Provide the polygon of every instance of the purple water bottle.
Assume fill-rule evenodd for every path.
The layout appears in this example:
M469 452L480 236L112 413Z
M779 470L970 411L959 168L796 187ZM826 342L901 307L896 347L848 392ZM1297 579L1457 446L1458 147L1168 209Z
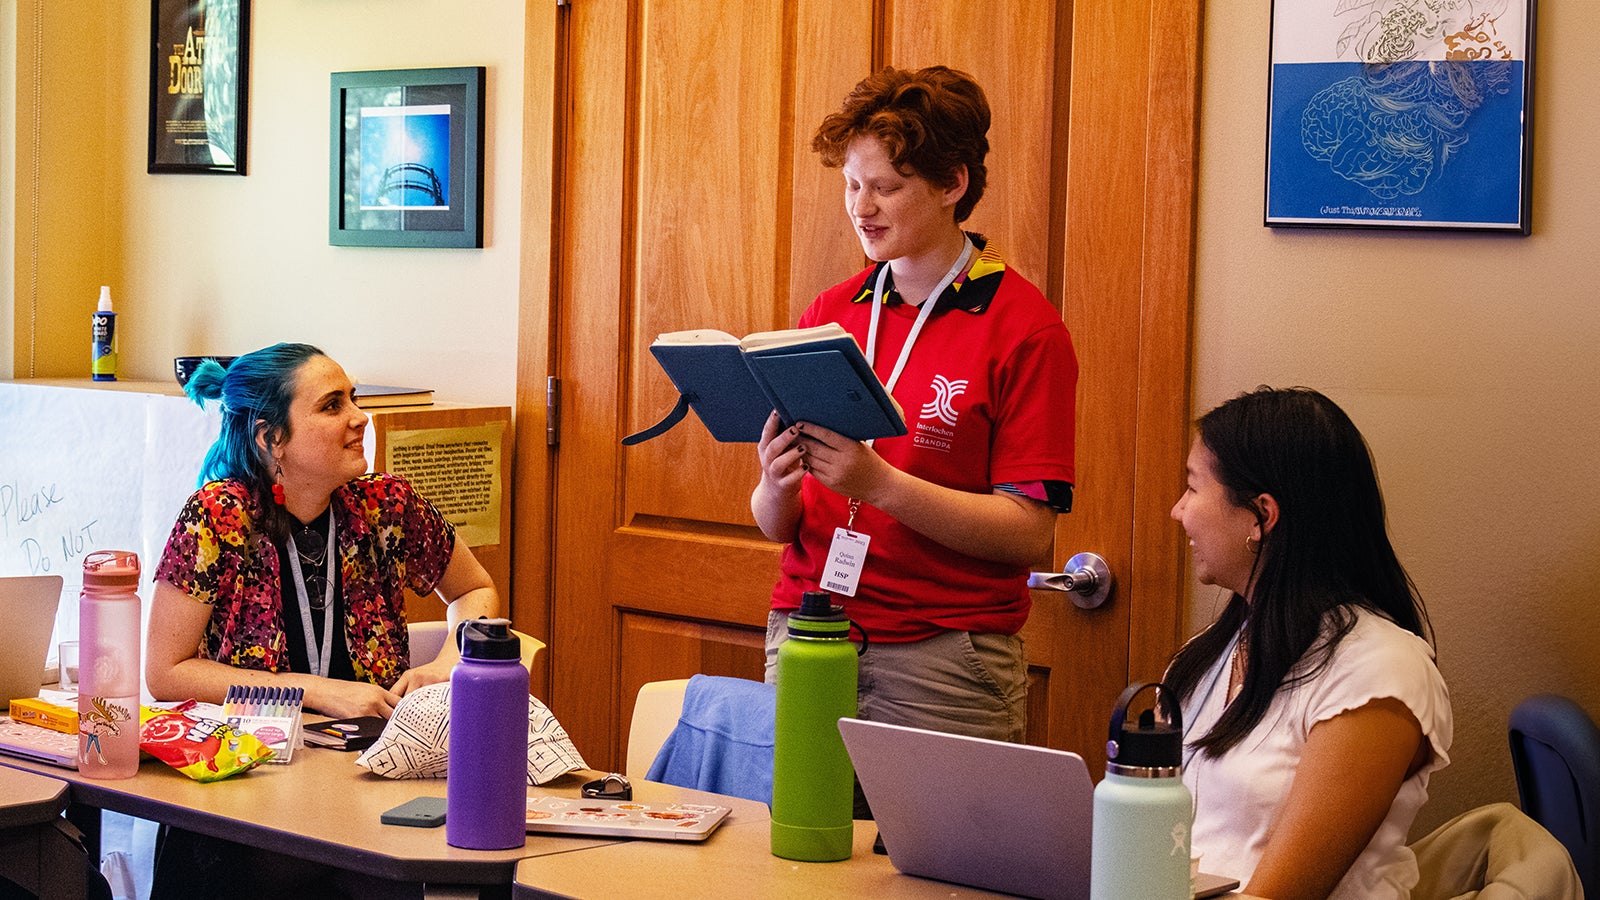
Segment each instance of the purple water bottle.
M496 850L522 847L526 840L527 753L529 704L529 672L520 662L521 640L511 632L509 620L480 618L461 623L456 638L462 660L452 670L447 791L446 840L449 845L465 849Z

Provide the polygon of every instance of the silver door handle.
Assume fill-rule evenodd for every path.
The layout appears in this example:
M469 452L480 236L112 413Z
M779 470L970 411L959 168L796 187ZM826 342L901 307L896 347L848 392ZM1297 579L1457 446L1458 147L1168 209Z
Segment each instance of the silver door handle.
M1101 556L1092 552L1082 552L1075 555L1067 562L1063 572L1030 572L1028 588L1070 592L1074 604L1080 608L1091 609L1098 608L1109 598L1114 582L1109 566Z

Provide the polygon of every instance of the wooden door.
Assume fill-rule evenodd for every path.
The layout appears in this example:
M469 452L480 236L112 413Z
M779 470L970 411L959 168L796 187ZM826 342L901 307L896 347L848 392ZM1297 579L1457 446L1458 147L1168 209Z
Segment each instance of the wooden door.
M761 678L764 625L779 552L753 525L747 497L757 477L753 444L717 445L693 417L661 438L625 449L618 439L663 415L677 396L646 350L660 332L710 326L737 334L790 326L817 292L865 264L842 207L842 182L808 150L812 129L859 79L877 67L946 64L971 72L984 86L994 111L989 189L967 227L987 234L1061 309L1081 355L1077 507L1059 520L1053 566L1081 549L1105 555L1120 582L1110 604L1091 613L1075 609L1061 594L1038 593L1025 638L1031 671L1029 740L1085 752L1096 770L1110 703L1130 678L1157 676L1181 629L1181 542L1165 512L1179 488L1187 430L1187 347L1199 0L1148 0L1087 4L960 0L931 6L881 0L579 1L553 16L530 7L529 42L529 61L551 57L549 204L534 196L525 223L550 213L549 275L526 276L519 406L517 607L519 625L550 638L548 700L593 767L620 766L633 697L643 682L701 672ZM562 380L560 443L549 455L530 454L527 437L543 429L543 374ZM548 576L548 607L530 612L531 578ZM549 534L548 558L528 535ZM524 248L524 260L545 260L542 248ZM537 286L546 284L550 305L540 309Z

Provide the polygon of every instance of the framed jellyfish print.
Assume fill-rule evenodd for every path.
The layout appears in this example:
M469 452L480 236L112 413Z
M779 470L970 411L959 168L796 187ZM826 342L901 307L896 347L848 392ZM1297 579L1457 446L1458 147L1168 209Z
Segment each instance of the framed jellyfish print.
M1534 0L1275 0L1272 14L1264 225L1426 228L1529 233Z
M358 246L481 248L485 68L479 67L336 72L331 75L329 241L331 245Z

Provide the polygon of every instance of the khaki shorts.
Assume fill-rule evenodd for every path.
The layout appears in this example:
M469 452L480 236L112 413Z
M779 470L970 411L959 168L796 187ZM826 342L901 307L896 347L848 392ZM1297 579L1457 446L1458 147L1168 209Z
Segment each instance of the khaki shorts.
M1022 640L1017 636L946 631L926 639L907 643L869 642L866 652L859 657L858 692L858 716L863 719L989 739L1022 742L1026 727L1027 670ZM775 683L777 648L787 636L787 613L770 611L766 635L766 681Z
M946 631L920 641L903 643L871 642L858 659L858 718L994 740L1021 742L1025 736L1027 673L1022 641L1019 636ZM787 613L770 611L765 642L766 662L765 681L775 683L778 646L787 638ZM854 790L854 818L871 819L873 815L857 781Z

